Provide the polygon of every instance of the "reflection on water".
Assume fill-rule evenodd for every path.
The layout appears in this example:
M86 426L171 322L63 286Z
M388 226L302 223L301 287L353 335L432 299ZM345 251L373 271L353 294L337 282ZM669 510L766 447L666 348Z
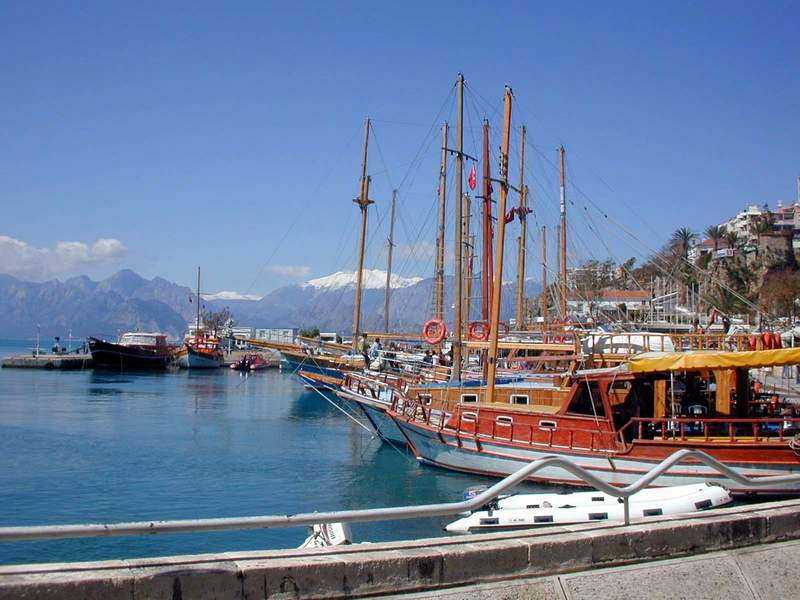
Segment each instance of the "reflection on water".
M3 369L0 378L0 525L102 522L257 515L440 502L460 499L461 490L483 479L419 466L409 453L382 444L331 403L338 400L304 389L294 376L270 371L244 376L230 370L151 373L65 372ZM297 546L305 536L302 528L240 532L50 541L0 544L0 563L100 559ZM357 539L371 541L442 534L440 519L363 524L355 528Z

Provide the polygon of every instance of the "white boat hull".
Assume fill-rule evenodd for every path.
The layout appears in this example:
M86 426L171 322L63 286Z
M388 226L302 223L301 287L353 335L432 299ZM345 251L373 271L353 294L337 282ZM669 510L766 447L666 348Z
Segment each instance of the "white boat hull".
M495 509L477 511L468 516L448 524L445 529L451 533L470 533L479 531L502 530L599 522L623 522L625 514L622 500L600 492L585 492L570 494L529 494L512 496L500 499ZM629 502L629 515L631 520L639 521L664 516L690 513L722 506L732 501L732 496L726 488L713 484L704 483L664 488L647 489L631 496Z

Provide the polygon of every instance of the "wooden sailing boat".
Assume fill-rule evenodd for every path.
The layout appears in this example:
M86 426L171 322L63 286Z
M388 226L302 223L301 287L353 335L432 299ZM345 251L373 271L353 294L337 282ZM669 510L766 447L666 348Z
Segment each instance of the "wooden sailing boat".
M198 369L220 368L224 363L224 357L218 338L203 331L200 326L200 308L201 304L200 289L200 267L198 267L197 276L197 292L195 297L196 311L196 320L193 334L187 335L183 346L176 352L175 357L177 363L181 368Z
M532 460L555 455L569 458L602 479L618 486L632 483L660 461L682 448L700 449L746 475L759 476L791 473L800 470L800 419L790 414L759 416L748 383L750 368L795 364L800 360L800 348L746 352L684 352L639 355L616 367L578 371L567 374L506 381L497 378L498 330L503 265L504 219L498 219L486 385L439 387L409 385L391 392L392 405L387 413L420 461L445 468L486 475L508 475ZM740 492L739 485L700 463L689 463L660 477L657 483L675 485L714 480ZM504 216L508 184L508 153L512 95L506 89L498 213ZM559 301L562 315L566 314L565 219L563 152L561 148L561 211ZM545 481L583 484L579 479L560 469L544 469L534 477ZM696 393L713 371L717 390L702 397ZM783 484L763 492L800 492L800 484ZM676 379L685 379L685 388L675 385Z

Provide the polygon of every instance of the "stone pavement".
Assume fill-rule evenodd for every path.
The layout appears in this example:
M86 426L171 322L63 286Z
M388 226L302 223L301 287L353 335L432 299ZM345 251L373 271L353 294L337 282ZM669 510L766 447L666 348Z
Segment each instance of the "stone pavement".
M377 597L384 600L395 598L406 600L524 600L629 600L640 599L655 600L702 599L749 600L782 600L800 597L800 541L791 541L717 553L560 575L457 587L429 592Z

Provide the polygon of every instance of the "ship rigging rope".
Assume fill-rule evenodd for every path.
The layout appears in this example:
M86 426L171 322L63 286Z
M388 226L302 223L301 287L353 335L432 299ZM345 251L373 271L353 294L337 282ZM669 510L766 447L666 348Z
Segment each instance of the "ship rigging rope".
M374 432L341 406L328 397L315 387L311 388L335 408L341 412L360 427L370 434L370 440L379 439L388 443L397 453L409 460L410 456L396 447L396 445L389 440L381 437L379 432ZM311 358L311 360L317 368L323 369L312 355L307 355L293 373L295 375L302 365L306 363L306 358ZM326 385L326 390L335 393L332 387Z

